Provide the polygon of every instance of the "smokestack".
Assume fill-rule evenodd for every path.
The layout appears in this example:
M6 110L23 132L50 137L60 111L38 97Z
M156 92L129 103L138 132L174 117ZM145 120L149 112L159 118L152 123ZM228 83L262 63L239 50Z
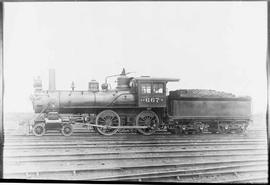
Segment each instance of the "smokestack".
M56 90L55 79L55 69L49 69L49 90L51 91L55 91Z

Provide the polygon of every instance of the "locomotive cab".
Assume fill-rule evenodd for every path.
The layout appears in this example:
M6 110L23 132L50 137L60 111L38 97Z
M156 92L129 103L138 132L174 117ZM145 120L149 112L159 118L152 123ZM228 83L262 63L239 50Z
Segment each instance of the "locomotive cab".
M178 79L159 78L143 77L133 79L137 81L137 85L138 101L138 107L153 107L162 108L166 107L166 86L167 82L176 82L180 80Z

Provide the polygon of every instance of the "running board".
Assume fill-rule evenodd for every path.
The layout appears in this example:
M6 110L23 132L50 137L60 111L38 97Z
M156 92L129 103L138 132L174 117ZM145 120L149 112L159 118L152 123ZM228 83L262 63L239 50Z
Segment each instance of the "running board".
M106 128L116 128L114 129L118 128L121 129L119 128L128 129L141 129L150 128L146 126L105 126L93 124L90 123L88 124L87 125L95 127Z

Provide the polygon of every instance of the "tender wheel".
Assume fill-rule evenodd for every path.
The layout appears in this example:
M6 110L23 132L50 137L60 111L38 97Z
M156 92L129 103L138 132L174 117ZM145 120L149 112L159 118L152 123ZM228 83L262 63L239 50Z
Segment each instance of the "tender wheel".
M167 128L167 131L171 133L172 134L176 134L176 130L173 128Z
M236 130L237 133L242 134L246 132L247 131L243 128L240 128Z
M212 134L218 134L219 133L218 129L210 128L208 128L208 131Z
M68 136L72 135L73 131L73 128L71 124L67 124L63 125L63 126L61 130L62 135L67 136Z
M219 133L224 134L228 133L229 131L229 125L225 123L219 123L218 125L218 129Z
M115 112L111 110L104 110L97 115L96 120L96 125L101 126L105 126L103 127L96 127L96 131L101 134L109 136L114 134L120 129L118 128L110 128L113 127L119 127L120 125L120 119L119 115Z
M185 130L183 132L184 135L188 135L189 133L189 131Z
M241 134L245 133L247 128L248 124L244 123L242 123L240 127L241 128L239 128L235 131L240 134Z
M196 123L196 128L195 126L196 130L196 134L202 134L204 130L204 124L200 123Z
M33 128L33 134L36 136L43 136L45 133L45 124L43 123L37 123L39 124L35 124Z
M176 126L176 127L169 130L167 128L167 130L173 134L178 135L182 135L183 134L183 130L182 127Z
M183 133L184 132L182 127L178 127L177 130L178 130L177 134L182 135Z
M147 128L141 128L137 129L139 133L143 134L144 135L150 135L154 133L157 129L159 124L159 119L156 113L152 111L143 111L137 115L136 120L136 126L147 126Z
M218 127L218 123L208 123L206 127L206 130L212 134L216 134L219 133Z

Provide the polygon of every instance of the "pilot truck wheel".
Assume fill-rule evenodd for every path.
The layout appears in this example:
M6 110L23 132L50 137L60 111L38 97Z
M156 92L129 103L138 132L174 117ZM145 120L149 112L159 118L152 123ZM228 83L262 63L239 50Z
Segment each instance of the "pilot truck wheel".
M137 115L136 120L136 126L147 126L147 128L138 128L138 132L144 135L150 135L154 133L157 129L159 124L159 119L156 113L152 111L146 110L147 111L143 111Z
M45 133L46 129L45 128L45 124L43 123L38 123L34 125L33 128L33 134L36 136L43 136Z
M114 134L120 129L118 128L111 128L114 127L119 127L120 125L120 116L115 112L111 110L104 110L97 115L96 120L96 125L99 126L104 126L102 127L96 127L96 131L102 135L103 135L109 136Z
M72 134L73 132L73 128L71 124L64 124L62 127L61 131L62 135L67 136L73 135Z

